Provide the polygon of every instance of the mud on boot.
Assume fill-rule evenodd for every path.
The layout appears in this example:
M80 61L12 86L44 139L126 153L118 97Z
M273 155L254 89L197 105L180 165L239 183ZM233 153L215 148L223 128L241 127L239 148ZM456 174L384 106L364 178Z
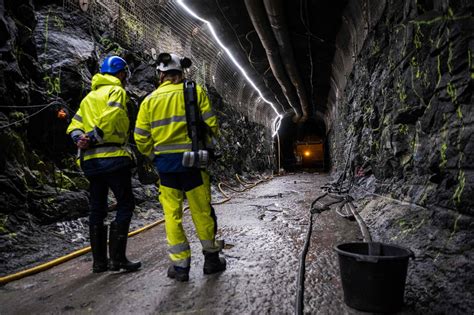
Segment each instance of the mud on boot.
M189 280L189 275L190 267L180 267L172 265L170 265L167 272L167 276L180 282L185 282Z
M134 271L138 270L141 266L141 261L133 262L129 261L126 257L126 251L128 235L129 227L129 223L118 223L114 221L110 226L109 247L110 257L109 266L109 270L114 271L119 271L120 269L124 269L128 271Z
M226 269L226 261L223 257L219 257L219 252L207 253L209 252L204 252L205 260L204 264L203 269L204 274L211 274L223 271Z
M93 259L93 264L92 269L93 273L99 273L104 272L108 270L107 245L107 226L101 225L90 225L89 227L90 237L90 241Z

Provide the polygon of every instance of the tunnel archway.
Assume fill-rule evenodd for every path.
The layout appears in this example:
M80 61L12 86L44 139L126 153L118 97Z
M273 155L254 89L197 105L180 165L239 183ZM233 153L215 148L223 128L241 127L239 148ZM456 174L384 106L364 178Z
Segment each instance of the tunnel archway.
M327 149L327 129L324 120L318 117L312 117L303 122L299 122L295 123L292 116L288 115L283 118L275 141L277 156L280 162L280 168L289 171L314 170L327 170L329 166L329 157Z

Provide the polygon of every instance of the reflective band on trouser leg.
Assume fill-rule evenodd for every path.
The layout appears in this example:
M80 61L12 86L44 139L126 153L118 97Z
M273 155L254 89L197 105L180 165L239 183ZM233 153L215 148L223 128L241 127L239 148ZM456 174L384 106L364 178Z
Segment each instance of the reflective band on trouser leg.
M221 248L220 247L216 245L215 240L201 240L201 244L203 249L203 251L205 251L209 253L216 252L220 251Z
M201 170L201 175L203 179L203 184L185 193L188 200L192 218L196 228L196 231L203 247L203 251L214 252L220 250L215 244L215 222L211 215L211 208L210 204L211 200L210 191L209 175L205 172Z
M190 256L190 251L187 251L187 253L178 254L174 255L170 255L173 265L176 266L183 268L191 267L190 266L191 259ZM187 258L180 259L181 256L187 256Z
M173 265L185 268L190 266L190 259L191 253L189 244L187 242L171 246L170 245L168 251L171 259L173 263Z
M191 252L188 245L188 248L184 248L182 244L189 244L182 225L182 216L183 214L182 209L183 195L181 191L168 187L160 185L159 189L160 191L159 199L164 211L166 235L169 248L169 256L174 265L185 268L190 266L190 262ZM179 252L177 251L178 247L183 250Z

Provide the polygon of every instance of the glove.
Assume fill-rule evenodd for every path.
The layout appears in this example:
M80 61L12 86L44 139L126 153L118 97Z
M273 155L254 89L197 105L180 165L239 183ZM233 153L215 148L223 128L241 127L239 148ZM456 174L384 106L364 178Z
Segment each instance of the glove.
M75 144L77 144L77 143L82 136L82 134L79 134L72 136L72 139Z
M90 144L90 140L88 136L89 135L83 134L79 136L76 142L76 146L80 149L86 149L88 148Z
M91 145L94 145L98 143L98 141L93 131L91 131L86 134L89 141Z
M94 145L98 143L103 143L103 134L104 134L102 130L96 126L93 130L87 133L87 135L89 139L91 145Z

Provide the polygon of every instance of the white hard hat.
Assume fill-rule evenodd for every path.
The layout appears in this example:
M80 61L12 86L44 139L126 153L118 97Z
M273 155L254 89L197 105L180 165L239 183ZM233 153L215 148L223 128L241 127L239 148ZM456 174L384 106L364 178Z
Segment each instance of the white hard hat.
M175 54L169 53L161 53L158 57L158 63L157 70L164 72L167 71L174 70L183 71L183 68L189 68L191 65L191 61L190 59L185 57L183 58Z

